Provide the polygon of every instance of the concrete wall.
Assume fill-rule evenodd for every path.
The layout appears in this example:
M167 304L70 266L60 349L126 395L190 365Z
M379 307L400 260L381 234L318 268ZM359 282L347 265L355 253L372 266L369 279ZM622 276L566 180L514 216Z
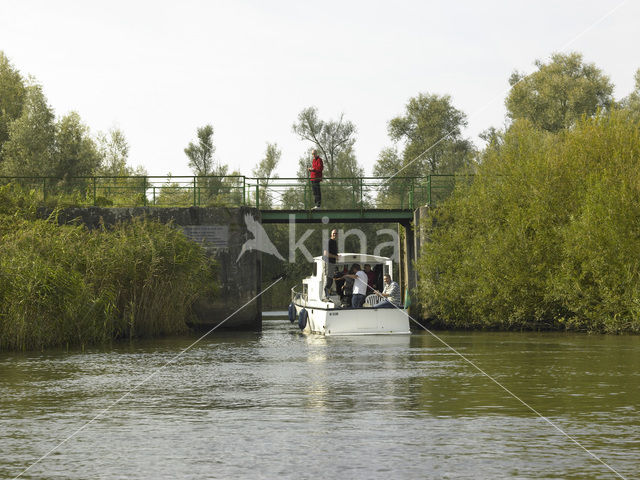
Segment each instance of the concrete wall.
M414 211L413 223L402 225L402 231L399 225L399 238L401 238L400 253L400 277L402 281L402 295L404 300L405 289L408 289L410 293L418 284L418 273L415 267L415 263L418 259L423 246L429 240L427 231L425 227L426 219L429 215L429 206L423 206ZM427 314L426 313L413 294L409 311L411 316L418 321Z
M204 299L194 306L199 321L194 327L210 328L218 324L260 292L261 286L261 252L254 250L246 250L240 255L244 243L255 236L247 230L246 216L251 224L253 219L260 222L260 210L245 207L235 208L213 207L163 208L148 207L120 208L85 207L63 209L58 217L60 223L79 222L91 228L96 228L102 223L109 225L129 221L133 218L145 216L151 219L166 223L172 222L177 228L182 228L187 236L204 247L208 255L212 256L218 263L218 278L210 279L219 285L219 292L216 298ZM219 328L260 330L261 326L261 302L259 297L230 318Z

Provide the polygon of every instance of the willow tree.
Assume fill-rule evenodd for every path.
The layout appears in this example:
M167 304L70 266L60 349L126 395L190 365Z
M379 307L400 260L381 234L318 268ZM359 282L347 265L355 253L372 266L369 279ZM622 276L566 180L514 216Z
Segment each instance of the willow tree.
M323 120L318 117L317 107L309 107L300 112L297 122L293 124L293 131L302 139L312 144L303 157L299 159L297 175L302 185L308 187L305 182L309 175L308 168L311 162L311 150L317 149L324 162L323 177L328 177L329 181L323 183L323 206L328 207L334 206L339 207L350 206L361 198L360 183L356 177L361 177L364 172L355 155L354 146L356 139L356 127L352 122L345 119L342 113L337 120ZM290 208L300 208L304 206L304 189L290 190L285 194L285 201ZM307 187L307 204L311 195Z
M11 122L8 127L9 139L2 145L2 171L5 175L14 176L42 176L52 174L56 132L55 116L53 110L49 105L40 85L31 85L26 88L25 100L20 116Z
M395 177L387 182L378 199L379 203L407 204L409 193L409 183L405 177L415 178L431 174L450 175L463 171L472 164L474 153L473 144L463 136L462 131L467 124L467 119L465 113L453 106L450 95L421 94L408 100L403 114L390 120L388 124L388 134L396 146L382 150L373 171L377 176ZM448 195L453 184L450 178L439 193L441 197ZM427 185L418 183L418 188L426 192ZM426 201L426 197L420 198ZM399 146L403 147L398 151Z
M356 126L351 122L345 119L342 113L337 120L323 120L318 117L318 112L316 107L310 107L301 111L298 117L298 121L292 125L293 130L301 139L306 140L312 143L314 148L318 149L321 157L323 158L325 165L325 170L324 175L330 177L335 176L338 171L338 163L340 155L347 151L351 150L356 140Z
M26 89L23 78L20 73L9 61L4 52L0 51L0 165L2 162L2 147L9 137L9 124L21 115L26 95Z
M274 172L281 158L282 152L278 147L276 143L267 143L264 156L252 171L252 174L258 178L258 183L260 191L259 196L260 206L263 208L272 208L274 201L273 195L270 195L269 188L272 179L279 177Z
M613 85L607 76L592 63L585 63L581 54L575 52L567 54L554 54L548 64L536 59L537 72L527 75L515 71L508 80L512 87L505 102L508 117L513 120L527 119L536 127L553 132L570 127L583 115L591 117L599 110L608 110L614 105L613 92Z

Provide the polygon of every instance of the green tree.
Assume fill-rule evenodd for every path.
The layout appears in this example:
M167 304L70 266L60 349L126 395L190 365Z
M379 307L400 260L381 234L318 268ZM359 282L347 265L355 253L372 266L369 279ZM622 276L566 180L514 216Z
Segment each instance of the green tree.
M640 69L638 69L635 74L635 87L634 91L621 102L623 107L628 109L634 114L636 118L640 119Z
M462 135L462 130L467 124L466 115L452 105L450 95L441 96L433 94L421 94L409 100L405 107L404 115L396 117L389 121L388 128L389 135L396 145L382 150L374 167L374 175L382 177L394 177L385 182L377 197L377 203L382 206L391 207L406 207L414 194L414 204L440 201L448 195L453 187L453 177L440 177L431 179L435 185L434 192L430 195L432 184L418 178L428 175L452 175L466 169L472 164L475 152L473 144ZM398 152L398 144L403 145L402 151Z
M430 212L432 223L422 226L428 228L430 241L424 244L417 266L420 276L418 295L428 314L447 326L514 329L577 329L587 331L640 332L640 261L640 244L637 228L640 217L640 124L624 109L577 120L575 127L560 133L552 133L533 126L529 120L518 120L506 131L499 148L489 148L473 182L467 189L460 189L441 207Z
M612 96L613 86L608 77L592 63L585 63L581 54L575 52L568 54L554 54L548 64L536 59L535 65L539 70L529 75L514 72L508 81L512 87L505 102L508 116L511 120L527 119L539 128L553 132L572 126L582 115L593 116L599 109L607 110L615 104Z
M272 179L279 177L274 172L281 158L282 153L276 143L267 143L264 157L252 171L254 176L259 178L258 182L260 190L260 204L262 208L270 208L274 205L272 192L269 192L269 186Z
M393 208L402 205L407 192L407 185L404 177L406 172L400 172L404 164L396 146L383 148L379 155L373 171L374 175L380 177L388 177L394 174L395 172L399 172L398 176L385 182L383 189L377 195L376 202L380 208Z
M56 132L54 160L50 174L56 177L80 177L93 175L100 166L101 158L96 145L90 135L89 128L81 122L80 116L76 112L72 112L58 120Z
M132 169L127 165L129 153L129 144L123 132L119 129L115 128L111 128L107 133L102 133L98 134L98 147L101 158L101 165L99 171L100 175L120 176L133 174Z
M319 118L316 107L308 107L300 112L297 122L293 124L293 131L302 139L312 142L314 148L317 148L324 161L324 176L331 177L338 176L340 155L351 150L355 142L356 127L353 123L345 120L343 114L336 120L325 121ZM306 166L309 162L310 155L302 161ZM307 170L305 176L309 175Z
M13 67L5 55L3 51L0 51L0 170L2 161L2 150L3 144L9 139L9 126L11 122L18 118L21 114L26 94L26 88L22 77L18 70Z
M16 176L43 176L53 174L53 164L55 145L56 126L54 122L55 116L44 95L40 85L32 84L26 88L25 102L20 116L9 124L9 138L2 147L2 155L3 159L2 170L5 175Z
M214 160L215 147L213 143L213 138L214 130L212 125L208 124L197 129L197 143L189 142L188 148L183 149L189 160L189 165L194 173L199 176L216 175L220 174L224 175L226 173L220 173L220 168L216 168Z
M418 176L428 174L452 174L471 163L474 150L471 141L462 137L462 128L467 125L466 115L452 105L450 95L441 96L434 94L420 94L416 97L411 98L405 107L404 115L393 118L388 125L388 132L391 139L395 142L403 142L405 146L402 155L402 176ZM383 172L387 175L395 175L398 170ZM382 175L382 167L376 170Z
M228 165L222 164L214 158L215 148L213 141L214 128L210 124L197 129L198 143L190 142L188 146L184 151L189 159L189 165L197 177L197 184L195 200L196 204L217 205L239 205L242 201L242 194L244 185L242 177L239 172L235 171L228 173Z

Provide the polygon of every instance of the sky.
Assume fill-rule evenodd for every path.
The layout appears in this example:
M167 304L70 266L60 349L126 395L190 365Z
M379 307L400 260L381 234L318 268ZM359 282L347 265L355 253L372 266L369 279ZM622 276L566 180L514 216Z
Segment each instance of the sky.
M634 89L634 73L640 66L640 2L634 0L444 1L301 1L270 0L196 1L68 1L0 0L0 48L22 74L34 76L58 117L75 110L94 133L120 127L130 144L130 166L143 166L149 175L192 175L183 149L196 138L197 127L213 124L217 160L248 176L264 155L267 143L277 143L283 154L277 173L282 177L295 177L298 159L312 146L295 135L291 128L301 110L314 105L323 120L337 119L341 114L357 126L356 157L369 176L382 148L394 146L387 133L388 120L403 113L407 100L421 93L450 95L454 106L468 115L468 126L463 134L482 147L478 134L488 128L505 126L505 100L512 71L534 72L534 60L548 61L552 53L581 52L587 62L596 64L615 84L614 96L619 100Z

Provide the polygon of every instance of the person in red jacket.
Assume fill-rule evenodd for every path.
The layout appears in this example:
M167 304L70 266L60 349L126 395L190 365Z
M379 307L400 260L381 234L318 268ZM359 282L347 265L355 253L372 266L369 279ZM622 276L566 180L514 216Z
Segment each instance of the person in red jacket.
M312 167L308 169L310 173L310 179L315 205L312 209L316 209L320 208L321 202L321 196L320 183L322 180L323 162L318 154L315 148L312 152L313 158L312 163Z

